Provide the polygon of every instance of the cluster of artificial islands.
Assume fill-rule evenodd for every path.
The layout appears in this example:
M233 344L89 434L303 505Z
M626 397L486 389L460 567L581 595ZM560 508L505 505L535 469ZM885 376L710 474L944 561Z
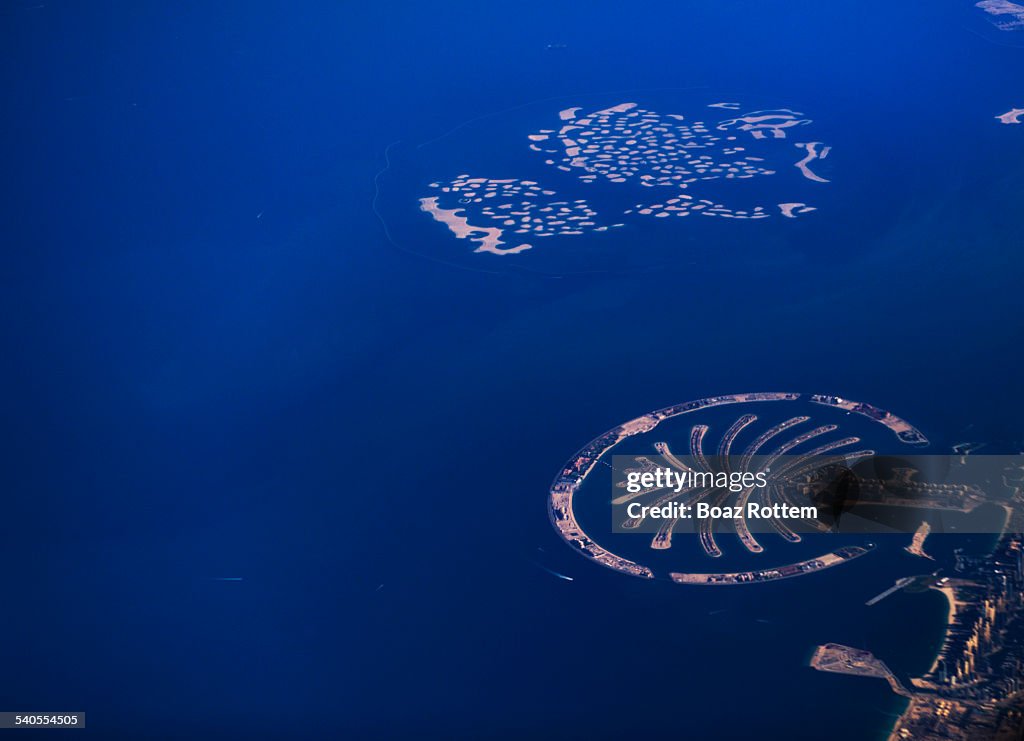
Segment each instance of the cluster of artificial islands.
M1007 31L1017 31L1024 30L1024 6L1009 0L982 0L974 5L988 14L994 26L1000 30Z
M597 463L628 437L653 430L665 420L722 405L798 401L800 393L766 392L710 397L658 410L617 426L590 442L565 464L549 491L549 516L560 536L582 555L617 571L649 579L656 577L651 568L613 552L597 543L579 524L572 501ZM737 458L731 449L740 432L758 422L757 414L749 413L739 416L720 439L716 454L720 460L735 460L735 470L745 471L756 455L762 469L803 444L837 430L835 423L802 430L811 418L800 414L763 431ZM812 559L773 568L740 572L690 573L674 572L669 575L674 582L685 584L720 585L764 582L812 573L863 556L871 550L870 546L842 548ZM874 454L873 449L852 449L861 439L854 436L842 436L790 457L784 465L770 472L773 485L759 490L757 497L778 497L783 503L795 506L788 483L801 481L810 468L821 468L823 456L831 455L848 463ZM743 546L753 554L765 550L750 529L745 516L747 501L755 494L752 487L735 494L727 490L708 488L669 491L652 502L653 507L677 500L688 506L704 500L718 507L734 496L738 514L731 522ZM811 403L862 415L886 427L904 444L918 446L929 443L924 435L906 421L878 407L833 396L813 395L806 398ZM936 491L930 500L927 491L915 492L915 505L969 510L980 501L980 494L967 486ZM690 457L701 469L707 466L703 445L709 427L698 423L690 432ZM706 555L715 558L722 555L710 517L699 521L700 543ZM651 541L651 549L662 550L671 547L672 533L679 520L666 518ZM682 472L692 468L677 457L665 441L653 445L661 458ZM790 543L800 541L800 536L776 516L767 518L775 532ZM636 517L623 523L624 529L635 529L640 523ZM826 529L825 524L809 522L811 528ZM641 456L636 459L641 467L650 463ZM612 501L623 503L629 494Z
M457 238L469 238L480 243L476 251L497 254L514 254L533 247L528 242L504 249L502 237L505 232L538 237L580 235L589 231L598 232L606 231L610 228L595 221L597 214L584 199L556 200L557 192L543 188L533 181L514 179L495 180L463 174L446 183L434 182L429 185L443 195L421 199L421 208L446 225ZM438 201L443 196L458 199L454 208L443 208ZM467 208L474 209L476 225L471 224L465 213ZM621 222L610 227L623 227Z
M665 197L637 202L606 223L585 198L556 198L555 191L536 182L514 178L491 178L464 173L446 182L434 181L428 186L440 192L419 199L421 209L447 228L453 237L475 242L476 251L500 256L520 254L535 246L525 238L573 237L625 226L623 217L661 218L699 216L746 220L768 219L774 212L791 219L816 211L816 207L796 200L737 208L700 195L700 187L708 181L731 181L776 175L781 167L793 167L808 181L824 184L829 182L815 167L830 154L831 147L819 141L792 141L793 157L786 161L777 148L766 150L757 146L787 143L791 133L813 122L791 109L757 110L711 121L705 116L691 121L681 114L664 114L627 102L583 114L580 106L559 111L560 126L528 134L529 149L547 156L544 163L574 176L582 183L606 182L617 186L668 189ZM977 5L1000 19L1001 29L1024 28L1024 6L1001 0L988 0ZM1024 123L1024 108L1013 108L994 117L1005 125ZM706 108L735 112L742 107L737 103L711 103Z
M625 226L617 219L627 216L662 218L694 215L746 220L764 219L776 213L791 219L815 211L815 207L795 200L738 209L699 195L700 186L707 181L729 181L776 175L780 166L793 168L806 179L818 183L830 182L811 168L831 152L827 145L814 141L788 142L789 131L812 123L798 112L787 109L765 110L689 122L682 114L661 114L627 102L581 115L579 106L560 111L560 127L529 134L529 149L548 155L545 163L565 173L575 174L583 184L601 180L619 187L669 188L665 198L636 203L606 224L584 198L555 199L555 191L532 181L463 174L446 182L436 181L429 185L440 192L420 199L420 209L447 227L454 237L477 243L475 251L499 255L519 254L535 246L521 239L580 235ZM738 112L739 103L713 103L708 109ZM773 164L768 158L779 159L779 145L784 153L781 163ZM697 196L683 192L696 187Z
M756 141L786 139L788 129L812 123L798 112L787 109L753 112L715 122L696 120L690 123L680 114L664 114L640 108L634 103L624 103L580 116L578 106L559 112L563 123L559 129L544 129L529 136L531 149L553 155L544 162L566 172L576 172L583 183L604 179L612 183L636 183L646 188L663 187L684 190L703 181L745 179L776 174L776 169L762 156L747 152L746 138ZM678 194L662 203L638 204L634 212L658 217L700 215L744 219L766 218L771 214L765 206L755 206L749 209L734 209L712 201ZM828 181L812 172L808 164L827 155L830 149L819 142L799 142L794 145L804 151L804 156L793 164L808 179L823 183ZM783 214L790 217L813 210L802 203L777 204ZM711 108L738 108L740 104L710 104Z
M578 107L562 110L560 117L564 123L558 130L545 129L529 136L532 149L554 155L557 159L547 159L545 163L567 172L578 170L580 179L586 182L604 178L614 183L624 183L632 179L647 187L664 186L683 188L701 180L745 178L776 174L763 164L765 158L741 154L746 150L737 141L737 135L722 133L733 127L744 127L754 136L764 138L764 131L771 131L773 138L785 138L785 128L810 122L791 111L763 112L723 121L712 132L703 120L685 124L683 115L659 113L639 108L636 103L625 103L580 116ZM556 146L537 146L551 139Z
M934 740L1015 739L1024 720L1024 547L1024 478L1003 480L1013 491L1011 499L1002 504L1007 516L995 548L987 556L969 557L958 551L955 577L940 577L939 572L899 579L897 583L866 602L869 607L899 591L937 590L945 596L949 605L945 639L931 667L920 677L900 677L869 651L831 642L817 647L809 664L818 671L886 679L894 691L910 701L890 734L889 741ZM573 501L588 475L602 459L627 438L652 431L665 420L714 407L800 400L800 393L753 393L710 397L651 412L616 427L593 440L565 464L549 491L549 516L558 533L580 554L616 571L648 579L656 578L653 569L607 550L585 532L574 514ZM875 545L847 546L821 556L780 567L732 573L669 573L672 582L688 585L732 585L762 583L814 573L869 554ZM888 492L885 498L871 480L864 481L860 494L876 504L968 512L987 500L985 493L970 485L919 483L907 478L905 498ZM744 467L771 440L770 462L801 444L838 429L829 423L792 436L811 420L806 414L773 425L738 455L737 466ZM851 461L874 451L852 449L860 439L850 436L834 439L786 462L772 472L781 485L762 489L757 495L786 497L786 484L799 480L805 472L801 460L820 467L823 454ZM928 440L908 422L881 408L833 396L811 395L806 401L866 417L888 429L901 443L912 446L927 446ZM703 468L707 459L703 448L709 426L696 423L690 430L689 464L679 459L663 441L654 444L662 460L683 471L692 466ZM747 412L738 417L721 438L716 453L728 459L738 432L757 423L757 414ZM923 521L905 550L912 555L930 559L924 548L931 527ZM733 523L742 543L752 553L763 551L739 515ZM722 493L683 491L661 494L656 503L676 498L724 497ZM650 542L655 550L670 547L672 523L667 521ZM701 543L707 556L720 556L712 531L701 523ZM791 542L800 536L776 522L775 532ZM613 502L660 492L648 489L619 496ZM642 456L633 456L642 471L654 463ZM751 497L751 490L743 490L737 498Z

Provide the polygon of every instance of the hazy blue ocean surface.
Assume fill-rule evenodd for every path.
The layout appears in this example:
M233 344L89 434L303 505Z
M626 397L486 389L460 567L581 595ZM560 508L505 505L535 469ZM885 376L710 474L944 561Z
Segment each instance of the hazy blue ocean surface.
M993 116L1024 104L1024 53L967 29L963 3L773 1L551 4L426 3L92 4L75 8L20 0L0 10L6 188L1 301L5 328L3 583L0 710L86 710L85 738L626 737L672 733L692 738L877 739L904 705L881 680L820 674L805 666L814 645L830 640L870 649L902 675L927 669L941 638L945 606L939 594L899 594L870 609L863 602L902 576L934 568L902 551L907 539L880 540L879 551L828 572L767 585L702 590L632 579L578 558L555 534L544 511L549 482L571 453L606 429L654 408L716 394L762 390L829 393L873 403L911 421L942 451L965 438L1020 449L1024 126L1002 126ZM805 110L829 134L832 190L813 220L718 225L705 241L675 223L679 238L623 239L623 268L595 276L559 269L537 276L507 267L517 258L474 254L419 210L412 181L383 170L389 144L398 161L464 122L499 114L444 138L453 175L509 155L473 132L538 126L524 116L581 97L630 90L656 104L692 88ZM379 203L394 245L374 211L375 184L408 188L405 206L391 189Z

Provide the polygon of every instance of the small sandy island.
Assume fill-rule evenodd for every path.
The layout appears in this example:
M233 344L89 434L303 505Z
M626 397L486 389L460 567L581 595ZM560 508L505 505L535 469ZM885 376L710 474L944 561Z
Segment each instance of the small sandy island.
M800 202L791 202L789 203L782 203L778 204L783 216L790 218L796 218L797 214L807 213L816 210L816 208Z
M1007 112L994 117L999 120L1004 124L1021 124L1024 116L1024 108L1014 108Z
M903 549L913 555L929 559L934 560L931 556L924 551L924 545L927 538L931 531L931 525L926 521L922 521L921 525L917 528L912 538L911 544Z
M828 184L828 180L816 174L810 170L809 164L815 160L820 160L825 158L830 153L831 148L820 142L808 142L804 143L798 143L794 146L806 150L806 156L795 164L805 178L814 181Z

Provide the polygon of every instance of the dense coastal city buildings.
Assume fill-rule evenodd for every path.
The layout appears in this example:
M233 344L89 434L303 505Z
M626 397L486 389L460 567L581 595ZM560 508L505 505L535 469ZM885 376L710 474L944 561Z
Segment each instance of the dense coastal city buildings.
M944 594L949 606L945 639L930 669L922 676L909 678L909 687L897 680L882 661L865 651L829 644L818 648L810 665L821 671L886 677L895 691L911 700L893 729L889 741L1010 740L1019 738L1024 724L1024 545L1023 535L1010 532L1000 538L992 554L981 557L958 557L955 577L932 577L929 587ZM869 604L887 596L885 592Z

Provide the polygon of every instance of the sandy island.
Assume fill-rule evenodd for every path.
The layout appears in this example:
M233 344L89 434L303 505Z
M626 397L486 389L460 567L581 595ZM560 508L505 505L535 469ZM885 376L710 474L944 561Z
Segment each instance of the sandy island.
M825 183L829 182L828 180L819 176L811 171L808 167L809 163L817 159L824 159L828 154L831 148L822 144L821 142L810 142L806 143L798 143L794 145L806 151L806 156L794 165L800 170L804 177L813 181Z
M783 216L790 218L796 218L797 214L807 213L816 210L816 208L800 202L779 203L778 205Z
M434 219L445 224L457 239L467 239L480 243L475 252L488 252L499 255L515 254L529 249L533 246L525 243L514 247L505 249L501 249L503 230L496 227L483 227L471 225L465 216L459 215L463 208L445 209L438 206L438 197L420 198L421 210L431 214Z
M1004 124L1021 124L1024 116L1024 108L1018 109L1019 108L1014 108L1007 112L994 117L999 120Z

